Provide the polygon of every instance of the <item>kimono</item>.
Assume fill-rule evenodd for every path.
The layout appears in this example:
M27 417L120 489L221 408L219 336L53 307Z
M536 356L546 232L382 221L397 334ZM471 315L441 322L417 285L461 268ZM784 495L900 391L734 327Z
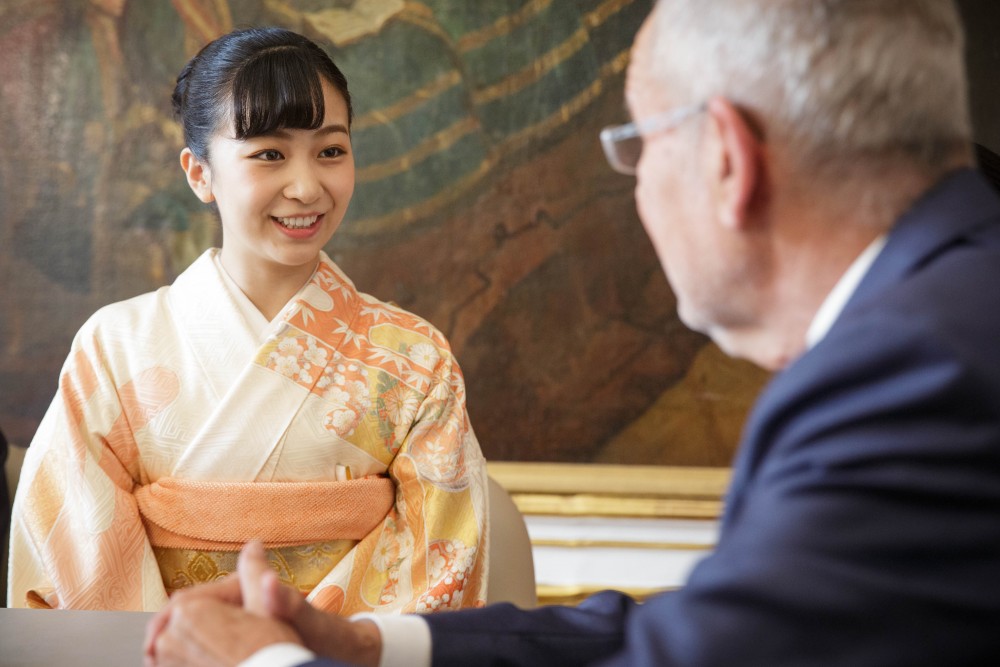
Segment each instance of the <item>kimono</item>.
M222 269L217 250L208 250L168 287L101 309L79 330L61 374L58 392L28 450L14 507L10 546L9 606L150 610L161 609L172 591L233 572L239 548L250 539L262 539L279 578L300 590L316 607L340 614L421 612L483 605L485 601L487 508L485 464L467 416L463 377L443 335L424 319L361 293L324 253L312 278L269 323Z

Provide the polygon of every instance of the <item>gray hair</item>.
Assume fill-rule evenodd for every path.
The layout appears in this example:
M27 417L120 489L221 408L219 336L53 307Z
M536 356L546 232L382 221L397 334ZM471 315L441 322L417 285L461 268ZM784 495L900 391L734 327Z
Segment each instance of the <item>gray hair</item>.
M656 9L653 57L676 103L698 103L718 94L738 105L759 121L768 138L788 143L799 164L827 171L858 164L902 159L920 169L937 175L954 165L955 155L968 155L971 137L964 58L964 36L958 12L951 0L660 0Z

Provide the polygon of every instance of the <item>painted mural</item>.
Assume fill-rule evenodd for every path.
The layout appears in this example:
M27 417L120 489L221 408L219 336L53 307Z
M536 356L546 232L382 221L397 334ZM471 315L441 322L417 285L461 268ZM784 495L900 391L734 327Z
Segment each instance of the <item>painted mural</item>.
M428 318L448 335L465 372L472 422L488 458L506 460L727 466L746 411L766 377L748 365L732 361L677 321L674 300L635 212L631 179L614 174L605 164L596 136L603 125L624 121L622 86L631 38L652 4L650 0L324 0L4 0L0 9L0 130L7 141L0 165L0 425L16 443L28 443L54 392L58 372L77 327L99 306L167 284L208 246L218 243L218 223L190 192L177 163L182 134L171 116L169 97L177 71L202 44L236 26L278 24L306 34L329 52L348 77L356 110L353 139L357 161L357 189L345 222L327 250L361 289Z

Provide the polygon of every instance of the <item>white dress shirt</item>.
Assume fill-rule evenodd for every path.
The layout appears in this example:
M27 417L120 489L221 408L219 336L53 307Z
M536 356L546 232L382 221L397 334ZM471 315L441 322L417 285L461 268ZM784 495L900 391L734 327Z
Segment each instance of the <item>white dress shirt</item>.
M871 242L849 267L828 295L817 311L806 334L806 348L811 349L824 337L833 325L862 280L886 244L887 236L883 234Z

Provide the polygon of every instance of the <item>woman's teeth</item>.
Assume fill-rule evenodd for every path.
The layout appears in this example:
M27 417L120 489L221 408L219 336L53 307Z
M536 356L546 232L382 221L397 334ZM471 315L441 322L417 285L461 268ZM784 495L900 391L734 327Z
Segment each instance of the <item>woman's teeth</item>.
M315 224L319 216L315 215L314 216L298 217L276 217L275 219L282 225L288 228L296 229L297 228L305 228Z

